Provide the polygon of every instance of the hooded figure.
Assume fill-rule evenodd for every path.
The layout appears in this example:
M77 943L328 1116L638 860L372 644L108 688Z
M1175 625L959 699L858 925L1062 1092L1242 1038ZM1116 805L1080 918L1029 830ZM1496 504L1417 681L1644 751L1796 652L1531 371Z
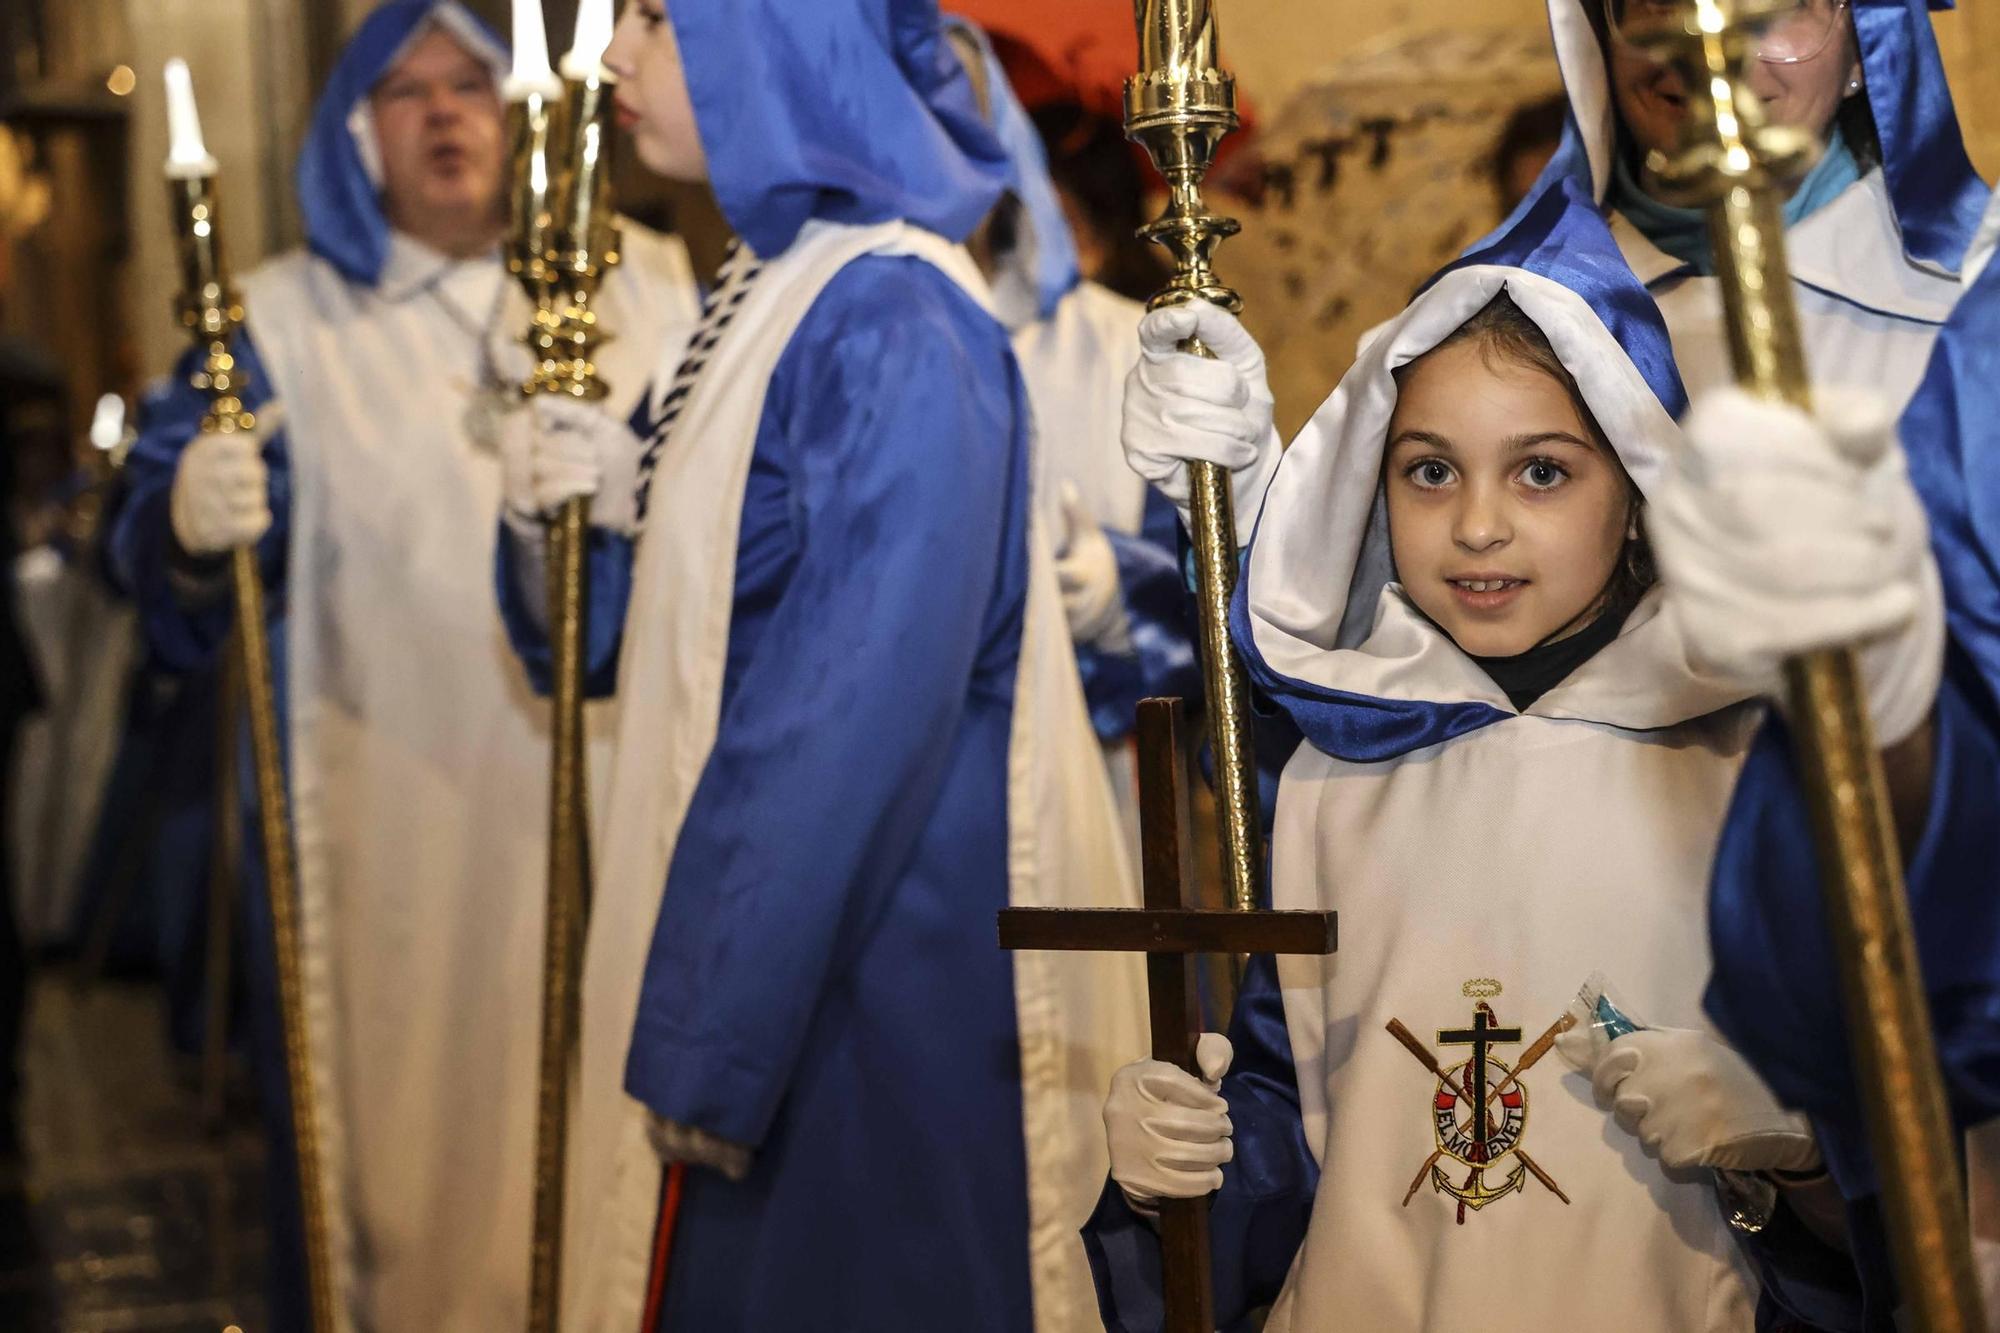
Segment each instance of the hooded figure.
M1197 707L1202 689L1178 552L1178 529L1173 506L1130 469L1118 444L1125 377L1140 358L1137 328L1144 306L1080 275L1075 241L1041 139L983 31L955 18L949 28L965 46L990 122L1008 157L1008 192L985 231L996 311L1009 330L1035 416L1041 512L1047 517L1079 669L1131 851L1137 856L1139 830L1136 773L1131 744L1138 701L1152 696L1181 696Z
M1828 127L1826 153L1786 204L1787 252L1811 370L1816 383L1870 385L1899 409L1923 375L1932 341L1957 300L1959 268L1989 192L1968 162L1925 0L1813 0L1807 11L1830 16L1823 47L1805 57L1830 62L1851 19L1860 77L1842 83L1840 109ZM1732 381L1721 305L1701 211L1666 206L1644 193L1638 165L1644 154L1617 112L1608 55L1622 40L1608 29L1607 0L1550 0L1550 19L1571 108L1562 146L1527 201L1481 246L1525 254L1540 243L1531 223L1539 198L1569 181L1606 210L1620 251L1665 315L1680 370L1692 392ZM1660 102L1685 93L1671 89L1637 94Z
M2000 269L1982 265L1968 260L1969 288L1940 335L1927 374L1900 422L1912 478L1928 512L1955 651L1947 664L1960 692L1993 717L2000 712L2000 483ZM1718 1019L1776 1087L1835 1128L1858 1195L1869 1210L1874 1173L1850 1062L1836 957L1820 919L1815 880L1762 877L1751 886L1719 883L1711 918L1719 981L1711 1000ZM1955 1124L1973 1129L1966 1166L1988 1315L2000 1310L2000 900L1986 883L1973 883L1963 892L1912 893L1911 904L1937 1042ZM1955 864L1987 867L2000 863L2000 834L1989 825L1984 841L1946 845ZM1993 759L1967 750L1951 774L1941 763L1935 782L1991 782ZM1872 1255L1878 1304L1887 1306L1889 1279L1878 1236ZM1789 842L1806 836L1795 810L1782 825ZM1871 1214L1863 1223L1878 1233L1880 1224Z
M377 8L355 35L333 73L301 158L298 183L310 247L274 260L242 280L249 321L233 350L249 376L250 405L279 430L263 439L263 468L238 469L270 511L260 546L280 677L303 935L305 995L341 1329L487 1332L523 1324L529 1252L548 758L547 708L522 685L491 599L492 519L502 484L491 419L519 395L499 361L531 312L498 255L500 201L495 170L491 246L455 260L391 226L381 158L412 144L377 142L370 95L425 97L423 151L438 160L475 154L474 116L497 138L503 46L453 0L404 0ZM231 615L219 558L191 558L190 534L211 526L189 465L219 437L197 435L204 400L188 384L191 361L155 397L125 475L130 489L111 536L112 557L135 594L152 647L170 666L196 671L219 652ZM624 264L608 283L603 321L618 333L603 373L631 401L661 345L692 327L695 291L680 244L627 227ZM260 890L251 893L253 1024L278 1168L274 1327L303 1329L302 1266L266 911ZM450 76L406 89L417 58L445 61Z
M1255 960L1230 1033L1236 1056L1218 1088L1234 1133L1211 1216L1219 1326L1275 1301L1267 1329L1561 1327L1726 1333L1802 1318L1817 1328L1872 1328L1887 1310L1865 1286L1875 1258L1864 1199L1849 1216L1858 1263L1831 1250L1782 1205L1757 1236L1733 1232L1709 1169L1664 1166L1660 1146L1607 1113L1604 1045L1557 1043L1565 1059L1528 1064L1536 1037L1570 1016L1580 981L1602 972L1659 1039L1704 1047L1713 1066L1731 1068L1751 1118L1802 1155L1816 1138L1840 1190L1856 1199L1840 1126L1783 1109L1816 1110L1790 1083L1767 1090L1714 1034L1736 1041L1765 1011L1717 1001L1738 981L1762 983L1764 968L1710 976L1709 900L1816 880L1787 739L1754 687L1699 667L1673 589L1655 583L1623 611L1508 659L1474 658L1416 605L1391 563L1383 464L1404 368L1435 349L1503 292L1541 332L1639 496L1658 502L1683 442L1672 415L1684 400L1659 314L1625 268L1597 211L1580 192L1553 191L1523 218L1546 242L1511 265L1475 254L1445 273L1365 346L1355 367L1285 455L1265 495L1232 611L1232 632L1252 678L1307 737L1280 781L1271 848L1274 906L1341 910L1341 952L1327 959ZM1964 774L1994 747L1963 691L1948 679L1934 706L1941 760L1912 892L1962 892L2000 801ZM1115 1186L1086 1231L1107 1326L1123 1331L1158 1327L1158 1240ZM1409 1041L1431 1050L1449 1078L1413 1061ZM1472 1108L1483 1083L1491 1109L1482 1123Z
M930 0L675 0L629 8L607 55L642 161L678 162L691 153L683 120L648 118L685 86L708 182L738 237L686 359L665 364L631 426L549 403L532 474L585 437L593 505L591 675L620 694L613 774L604 796L583 987L579 1109L573 1121L563 1327L576 1333L825 1329L1083 1330L1092 1321L1088 1271L1075 1240L1105 1161L1096 1108L1103 1077L1145 1045L1140 964L1130 957L1001 953L992 931L1004 905L1136 904L1043 536L1033 519L1029 413L1008 340L962 242L998 202L1008 170ZM499 586L530 669L547 664L534 610L533 539L511 518ZM663 1158L686 1166L670 1237L660 1221ZM515 513L552 507L565 491L542 487L509 502Z

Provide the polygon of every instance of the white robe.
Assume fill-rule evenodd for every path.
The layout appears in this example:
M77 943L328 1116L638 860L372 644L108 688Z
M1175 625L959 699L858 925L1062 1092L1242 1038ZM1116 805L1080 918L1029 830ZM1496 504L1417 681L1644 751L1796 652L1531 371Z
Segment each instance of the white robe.
M1044 515L1057 513L1063 483L1074 487L1088 513L1106 530L1136 537L1142 528L1147 498L1147 485L1127 464L1120 439L1125 378L1140 359L1138 328L1145 306L1087 280L1066 293L1051 316L1016 332L1013 341L1036 421L1038 448L1038 483ZM1137 777L1134 744L1129 737L1100 743L1129 850L1136 859L1139 843Z
M549 759L547 704L533 697L503 633L493 583L501 497L501 461L466 425L480 379L482 324L500 302L504 328L525 328L530 310L496 256L454 264L399 236L379 287L358 286L306 253L283 256L245 280L252 335L287 415L292 484L287 620L289 742L308 1015L341 1328L366 1333L482 1333L523 1326L529 1256ZM618 401L634 402L663 343L688 336L698 312L690 268L680 243L627 226L624 266L608 282L601 318L618 336L600 362ZM601 775L607 750L597 739L590 760Z

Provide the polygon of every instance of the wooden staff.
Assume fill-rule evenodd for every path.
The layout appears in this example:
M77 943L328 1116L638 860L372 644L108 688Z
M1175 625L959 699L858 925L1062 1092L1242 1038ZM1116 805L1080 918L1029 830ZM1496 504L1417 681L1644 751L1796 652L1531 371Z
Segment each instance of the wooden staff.
M252 749L259 835L272 923L277 985L301 1206L312 1324L321 1333L335 1329L333 1289L309 1040L304 1016L301 952L287 795L260 570L254 543L231 551L230 570L235 612L234 638ZM217 165L204 149L186 64L175 59L166 67L173 144L167 167L183 274L179 319L205 358L191 380L210 400L200 432L229 434L253 431L256 420L239 397L246 381L229 348L245 316L224 264L215 187ZM219 755L219 764L232 765L234 755Z
M1902 1295L1918 1327L1933 1333L1975 1333L1986 1328L1970 1248L1966 1199L1906 900L1898 841L1884 773L1852 649L1810 653L1787 664L1790 711L1815 837L1849 1029ZM1797 7L1788 0L1689 0L1682 23L1632 36L1681 68L1691 93L1684 145L1676 155L1650 154L1647 168L1671 194L1707 208L1735 375L1741 385L1762 398L1811 411L1810 379L1785 253L1782 201L1817 153L1817 143L1797 128L1769 125L1745 74L1762 27Z

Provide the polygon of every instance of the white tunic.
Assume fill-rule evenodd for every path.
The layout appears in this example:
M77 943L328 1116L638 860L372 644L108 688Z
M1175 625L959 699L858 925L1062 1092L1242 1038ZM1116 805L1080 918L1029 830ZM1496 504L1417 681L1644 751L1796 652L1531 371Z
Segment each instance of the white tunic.
M1557 1019L1590 973L1603 971L1648 1024L1707 1029L1699 1000L1709 972L1705 911L1710 867L1732 788L1761 712L1749 704L1658 731L1615 725L1620 697L1648 693L1647 657L1671 659L1656 597L1634 614L1621 638L1522 715L1382 764L1344 763L1303 745L1283 774L1273 838L1275 905L1341 911L1341 951L1330 959L1279 961L1308 1143L1323 1171L1307 1238L1267 1328L1277 1333L1334 1328L1404 1330L1616 1328L1625 1333L1734 1333L1754 1326L1755 1288L1703 1172L1671 1177L1594 1103L1589 1082L1551 1054L1524 1075L1519 1144L1569 1197L1566 1205L1511 1154L1483 1171L1482 1188L1516 1188L1464 1213L1439 1181L1464 1189L1473 1168L1447 1155L1425 1165L1441 1141L1433 1116L1444 1088L1384 1027L1397 1018L1451 1070L1472 1055L1442 1035L1472 1028L1480 998L1515 1039L1491 1048L1490 1088ZM1512 714L1504 694L1391 587L1375 633L1360 650L1424 697L1483 702ZM1445 1110L1462 1127L1468 1119L1461 1104Z
M245 281L253 336L287 416L293 483L287 605L289 741L310 1030L342 1330L483 1333L523 1325L529 1252L549 755L547 704L533 697L504 635L493 587L501 460L467 428L479 387L486 326L526 328L529 307L495 256L456 264L398 236L379 287L360 287L305 253L280 258ZM620 336L603 359L604 373L624 402L634 401L663 342L689 334L698 311L690 269L680 243L627 227L625 263L608 284L603 321Z

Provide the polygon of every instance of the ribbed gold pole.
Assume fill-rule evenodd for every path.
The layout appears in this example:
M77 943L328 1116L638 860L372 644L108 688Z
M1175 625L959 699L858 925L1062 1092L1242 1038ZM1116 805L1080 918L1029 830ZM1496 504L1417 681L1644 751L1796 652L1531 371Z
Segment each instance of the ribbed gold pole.
M580 1023L580 965L590 897L586 775L585 638L588 615L585 558L591 502L581 497L566 502L548 530L552 698L550 828L528 1328L531 1333L555 1333L559 1322L569 1106ZM541 361L525 390L599 401L609 393L594 360L609 336L598 321L594 303L605 274L619 261L610 194L611 146L615 110L609 78L565 78L559 104L532 95L516 109L513 269L538 306L527 340Z
M1167 212L1140 233L1169 249L1176 265L1172 279L1149 303L1150 310L1204 299L1238 313L1241 297L1216 279L1211 262L1216 246L1239 230L1236 221L1208 211L1200 187L1221 139L1238 125L1233 77L1219 68L1215 8L1208 0L1135 0L1141 69L1126 87L1126 133L1146 148L1170 188ZM1199 636L1226 902L1238 910L1255 910L1261 902L1261 830L1247 682L1228 633L1228 613L1237 578L1237 544L1229 478L1217 464L1190 465L1191 508ZM1212 354L1193 338L1182 349L1197 355Z
M1888 787L1853 650L1812 653L1787 665L1791 715L1815 838L1851 1040L1902 1295L1915 1328L1931 1333L1979 1333L1986 1329L1972 1260L1966 1199L1911 925ZM1811 411L1807 360L1786 260L1782 206L1787 184L1803 175L1815 148L1794 130L1763 125L1761 103L1742 78L1755 31L1791 5L1765 0L1694 0L1683 28L1650 41L1686 68L1689 87L1707 91L1690 99L1689 145L1676 159L1655 155L1649 166L1679 197L1706 204L1736 378L1755 395Z
M284 1028L286 1083L291 1096L293 1154L298 1158L299 1199L313 1327L321 1333L334 1333L333 1266L327 1239L325 1186L321 1170L311 1051L306 1032L305 987L300 974L298 891L292 860L291 816L285 790L285 762L278 738L278 704L271 673L271 647L264 615L264 589L254 545L230 552L229 569L236 610L235 641L257 789L257 834L271 910L271 942L277 965L279 1016ZM209 397L209 411L200 424L203 432L233 433L255 429L256 420L242 403L243 374L228 346L244 316L224 265L213 174L169 179L180 243L182 288L179 319L206 356L193 381ZM221 764L233 764L234 755L219 755Z

